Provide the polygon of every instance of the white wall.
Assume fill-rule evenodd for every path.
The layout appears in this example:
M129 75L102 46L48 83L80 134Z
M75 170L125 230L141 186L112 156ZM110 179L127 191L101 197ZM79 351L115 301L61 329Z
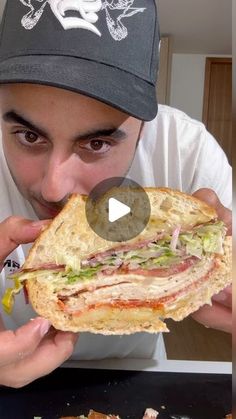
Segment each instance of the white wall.
M171 84L170 91L170 105L184 111L193 118L200 120L202 119L202 113L203 95L204 85L205 63L205 56L197 54L173 54L172 59Z
M192 117L198 120L202 120L203 97L204 91L205 67L205 63L206 55L194 54L172 54L172 62L170 94L170 106L175 107L182 110Z
M6 0L0 0L0 17L2 17L3 10L6 2Z

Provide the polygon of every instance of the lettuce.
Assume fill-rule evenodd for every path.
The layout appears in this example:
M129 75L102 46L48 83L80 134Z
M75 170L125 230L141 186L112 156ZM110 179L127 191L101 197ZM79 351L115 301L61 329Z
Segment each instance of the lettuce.
M77 282L78 280L89 279L95 275L100 269L103 266L100 264L95 267L90 267L85 269L81 269L79 272L69 271L66 276L67 280L67 284L72 284Z
M179 261L180 261L180 257L178 257L174 254L170 252L166 253L164 255L157 258L153 260L153 263L159 266L168 266Z
M202 226L194 228L193 232L190 233L180 234L179 239L180 243L186 247L186 253L193 256L200 258L204 255L208 253L214 253L223 254L223 242L226 232L225 224L220 221L213 224L209 224Z
M161 256L157 258L150 259L147 261L141 264L142 268L153 269L160 267L168 267L181 261L181 257L180 257L173 253L169 251L167 252L166 252Z

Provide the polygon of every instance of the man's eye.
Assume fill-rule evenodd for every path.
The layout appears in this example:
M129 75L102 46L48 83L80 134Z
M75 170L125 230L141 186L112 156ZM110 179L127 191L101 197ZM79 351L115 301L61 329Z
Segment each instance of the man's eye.
M85 144L81 144L80 147L87 150L91 152L103 153L107 152L110 148L112 144L110 142L98 139L93 139L95 140L90 140L89 142Z
M36 143L39 138L39 136L33 132L31 131L19 131L15 132L21 141L21 142L25 143L29 143L32 144Z
M94 151L98 151L102 149L104 145L106 145L108 144L101 140L92 140L90 143L91 147Z

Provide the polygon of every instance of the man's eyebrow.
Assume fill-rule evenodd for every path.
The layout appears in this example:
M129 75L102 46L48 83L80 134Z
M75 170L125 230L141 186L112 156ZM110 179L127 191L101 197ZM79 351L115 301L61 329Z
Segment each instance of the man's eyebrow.
M126 132L120 129L115 127L115 128L95 129L89 132L87 132L76 137L76 140L86 140L93 139L97 137L111 137L116 140L122 140L126 138L127 136Z
M18 123L21 125L23 125L33 131L35 131L40 135L44 137L49 137L48 133L43 129L37 126L16 112L14 111L9 111L4 114L3 115L3 120L6 122L11 122Z

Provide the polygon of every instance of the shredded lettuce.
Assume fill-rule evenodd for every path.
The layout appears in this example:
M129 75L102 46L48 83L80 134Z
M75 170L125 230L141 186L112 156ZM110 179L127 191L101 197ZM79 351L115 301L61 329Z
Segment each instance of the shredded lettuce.
M174 263L178 262L180 259L180 257L176 256L174 253L170 252L166 252L164 255L157 258L153 260L154 264L158 265L159 266L164 266L168 267L168 266L173 264Z
M226 233L226 229L223 222L220 221L213 224L209 224L195 228L193 232L189 233L180 234L179 239L180 243L186 246L186 253L193 256L200 258L204 255L208 253L214 253L223 254L223 243L224 237Z
M89 267L85 269L81 269L79 272L69 271L66 276L67 280L67 284L72 284L77 282L78 280L89 279L95 275L100 269L102 265L100 264L99 264L95 267Z

